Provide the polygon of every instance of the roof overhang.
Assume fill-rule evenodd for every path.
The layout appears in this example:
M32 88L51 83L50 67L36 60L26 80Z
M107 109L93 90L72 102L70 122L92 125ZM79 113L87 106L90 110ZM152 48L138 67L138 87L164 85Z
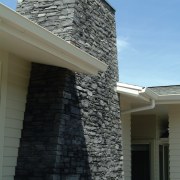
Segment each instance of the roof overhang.
M17 55L20 56L29 61L50 65L62 67L69 69L73 71L80 72L97 75L99 71L105 72L107 68L107 65L94 57L83 51L71 44L58 37L42 27L36 24L24 17L12 10L1 4L0 5L0 48Z
M157 105L158 107L167 105L176 104L180 104L180 94L172 94L160 95L153 91L149 88L146 88L138 86L131 85L123 83L117 83L116 91L120 94L120 102L122 111L121 113L123 114L132 113L150 110L154 109L156 106Z
M160 95L154 92L149 88L148 87L146 88L138 86L131 85L123 83L117 83L117 85L116 89L117 93L127 95L125 96L140 98L138 99L143 99L148 101L148 99L152 99L156 101L156 104L180 104L180 94L174 94Z

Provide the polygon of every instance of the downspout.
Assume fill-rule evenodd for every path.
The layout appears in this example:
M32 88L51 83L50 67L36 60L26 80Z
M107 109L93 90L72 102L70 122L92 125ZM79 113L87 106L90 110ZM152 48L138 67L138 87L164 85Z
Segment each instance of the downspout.
M123 115L132 113L137 112L143 111L147 110L154 109L156 104L155 103L155 99L153 99L152 95L150 93L148 88L144 88L146 89L143 89L141 93L139 94L139 98L144 99L145 101L145 97L141 95L144 94L145 94L149 96L151 100L150 99L151 104L143 107L136 108L123 111L122 112L121 114Z
M136 108L128 110L122 111L121 115L122 114L123 115L132 113L142 111L153 109L155 108L155 100L153 99L151 99L151 104L150 105L138 108Z

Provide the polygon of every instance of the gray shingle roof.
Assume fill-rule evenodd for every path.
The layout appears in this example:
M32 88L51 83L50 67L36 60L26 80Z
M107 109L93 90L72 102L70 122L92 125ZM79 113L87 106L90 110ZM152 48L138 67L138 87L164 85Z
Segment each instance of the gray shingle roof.
M151 88L151 90L159 95L165 95L176 94L180 94L180 85L173 85L171 86L163 86L149 87L150 90Z

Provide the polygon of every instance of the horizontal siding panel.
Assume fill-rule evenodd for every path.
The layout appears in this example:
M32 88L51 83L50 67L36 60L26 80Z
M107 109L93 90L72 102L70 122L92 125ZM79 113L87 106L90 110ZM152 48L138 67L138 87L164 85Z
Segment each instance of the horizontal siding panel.
M180 179L180 172L178 172L174 173L176 172L170 174L170 179L172 180L176 179Z
M3 160L3 166L6 167L15 167L17 163L17 157L4 157Z
M178 127L177 129L170 129L170 133L171 132L176 134L177 133L179 133Z
M175 138L180 140L180 137L178 136L177 135L178 132L174 132L170 131L171 133L169 136L170 139L174 139Z
M16 93L16 97L12 92L12 94L8 94L7 100L13 100L19 102L26 103L27 97L27 95L23 96L21 94L17 95Z
M10 119L6 119L5 127L17 129L22 129L23 125L23 120Z
M172 133L175 132L173 133L178 133L179 131L178 130L178 126L173 128L171 126L169 129Z
M7 99L7 108L15 109L16 110L23 111L24 112L25 111L25 107L24 102L16 101L18 100Z
M170 150L171 154L173 154L175 156L180 156L180 151L177 149L175 149L171 150L173 149Z
M9 70L8 74L12 74L12 73L16 74L20 74L25 77L29 77L30 75L31 74L26 72L30 72L31 66L30 62L29 64L28 62L24 67L22 63L21 65L19 64L18 64L10 62L9 66L8 70L9 68Z
M172 112L169 115L169 148L169 152L170 158L169 156L170 162L170 179L175 180L177 179L178 180L180 179L180 119L179 108L175 107L171 107Z
M15 174L15 167L3 167L2 171L3 169L3 176L11 176L9 175L14 176Z
M12 76L15 76L20 78L18 79L25 78L29 79L29 74L25 73L27 72L27 69L22 67L18 66L15 65L16 68L17 66L16 71L9 71L8 76L9 74L10 79L9 77L10 80Z
M177 111L172 114L170 112L169 116L170 114L170 118L169 118L172 122L171 121L171 125L174 125L175 122L178 122L179 116L178 118L178 113L180 117L180 113L177 112Z
M175 121L170 125L170 129L176 129L178 124L179 127L180 125L180 123L178 119L177 121Z
M29 84L29 76L24 76L21 74L10 73L9 75L8 84L12 84L16 86L19 86L23 88L27 88Z
M180 168L180 166L171 166L171 172L175 173L179 172Z
M4 146L7 147L18 148L19 146L20 139L16 138L12 138L6 137L3 139L5 139Z
M17 129L9 128L5 128L5 137L10 137L21 138L21 130Z
M19 120L23 120L24 118L24 112L22 112L12 109L7 108L6 111L6 118L11 118Z
M180 139L172 138L174 139L170 139L171 144L179 144L180 140Z
M3 175L2 180L14 180L14 176L4 176Z
M170 159L171 161L175 162L176 161L180 161L180 156L172 155L171 154ZM180 164L179 165L180 167Z
M13 84L10 88L9 86L7 92L7 97L9 97L9 99L16 100L21 100L22 98L22 100L26 99L27 94L27 90L24 88L19 87L21 86L16 86L16 88Z
M21 103L25 104L27 99L27 94L25 97L21 97L13 96L13 94L10 94L7 98L7 100L13 101L17 101L17 103Z
M176 149L180 149L180 144L176 143L178 144L173 144L170 142L169 141L170 145L170 149L169 147L170 150Z
M17 157L18 155L18 148L16 148L4 147L4 157L9 157L7 156L12 157Z
M18 150L20 142L21 135L21 131L23 127L23 123L26 101L27 93L28 89L30 73L31 65L31 63L18 58L13 56L14 55L10 55L10 58L8 68L7 92L6 114L5 128L4 143L4 147L3 168L3 180L14 180L15 170L15 168L17 164Z
M31 66L31 63L30 62L20 58L13 55L10 55L9 57L10 61L9 65L9 69L14 69L15 67L16 65L16 67L25 68L27 71L30 70Z
M26 73L30 71L30 70L29 66L28 68L18 65L14 64L11 63L9 67L9 73L8 71L9 77L13 75L13 74L17 76L18 77L23 77L27 78L31 75L28 73ZM13 65L15 70L12 71L11 69L13 68Z

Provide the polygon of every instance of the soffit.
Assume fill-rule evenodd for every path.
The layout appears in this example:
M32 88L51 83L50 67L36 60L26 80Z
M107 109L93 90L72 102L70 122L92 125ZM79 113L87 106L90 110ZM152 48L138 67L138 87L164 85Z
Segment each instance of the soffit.
M45 29L29 20L17 13L13 11L1 4L0 5L0 48L17 55L22 57L30 61L40 63L62 67L70 69L70 70L80 72L97 75L99 71L104 71L107 69L107 65L94 57L58 37L53 34Z

